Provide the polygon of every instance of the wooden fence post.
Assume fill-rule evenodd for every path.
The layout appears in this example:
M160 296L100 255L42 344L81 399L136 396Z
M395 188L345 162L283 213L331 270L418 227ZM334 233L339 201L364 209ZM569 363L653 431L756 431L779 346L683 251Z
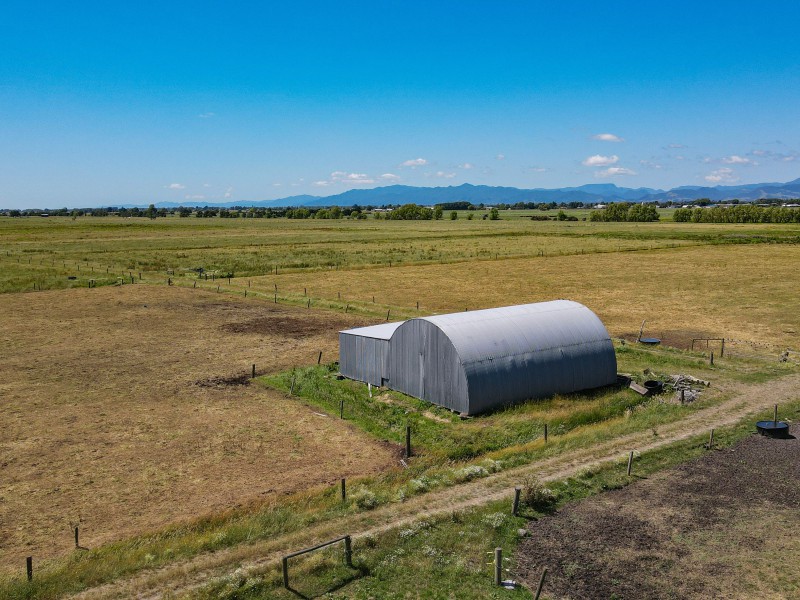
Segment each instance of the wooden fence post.
M343 419L344 405L344 400L340 400L340 419L344 420Z
M33 569L32 556L28 556L26 559L26 565L27 579L28 581L32 581L33 575Z
M494 572L494 584L498 586L501 585L502 577L502 548L498 547L495 549Z
M708 448L710 451L713 447L714 439L714 429L712 428L710 432L709 440L708 444Z
M256 376L256 365L254 364L252 364L251 378L255 378Z
M548 569L545 567L543 570L537 589L536 593L534 597L534 600L539 600L543 587L545 579Z
M514 498L512 506L512 515L517 517L518 513L519 505L521 489L518 487L515 488Z
M79 545L79 526L76 525L74 529L74 533L75 547L77 548L81 547Z
M322 352L321 350L318 355L318 361L317 363L318 365L321 364Z
M411 441L411 427L406 425L406 458L410 458L412 456Z
M546 444L548 440L548 426L546 422L544 425L544 440Z
M709 363L711 367L712 366L714 365L714 354L712 350L710 353Z
M342 477L341 482L341 500L343 503L346 502L346 479Z
M630 451L629 457L627 465L627 476L631 475L633 459L634 457L634 451Z
M345 545L345 560L347 567L353 567L352 560L352 551L351 538L348 534L344 539Z

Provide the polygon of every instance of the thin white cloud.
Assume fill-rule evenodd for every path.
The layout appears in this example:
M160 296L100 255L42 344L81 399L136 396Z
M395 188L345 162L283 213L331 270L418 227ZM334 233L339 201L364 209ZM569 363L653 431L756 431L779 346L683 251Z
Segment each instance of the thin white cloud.
M496 155L495 159L499 161L505 160L505 155L501 153Z
M671 143L664 147L666 149L681 149L686 148L688 147L684 144L675 143Z
M530 172L537 173L541 173L549 171L550 170L546 167L536 166L530 166L525 169L525 171Z
M630 176L638 174L630 169L623 167L610 167L608 168L595 171L594 176L598 178L606 178L610 177L627 175Z
M401 163L399 167L408 167L413 168L429 164L427 160L423 158L418 158L407 160Z
M435 177L440 178L451 179L455 177L457 173L451 172L438 171L435 173Z
M272 183L273 187L282 187L283 184L278 182Z
M722 162L729 164L738 164L742 165L753 164L757 164L749 158L737 155L730 155L722 158Z
M201 200L207 198L203 195L190 195L188 194L184 196L185 199L192 200Z
M165 186L163 186L167 189L176 190L182 190L186 188L186 186L182 184L178 183L172 183Z
M732 169L724 167L713 171L704 177L705 180L711 183L732 183L739 180Z
M210 188L211 186L211 184L209 183L204 183L203 182L202 187L206 188Z
M593 167L602 166L607 166L615 164L618 162L619 158L617 155L608 156L598 155L594 155L587 158L581 163L585 166Z
M592 135L592 139L600 141L620 143L618 142L624 142L624 139L614 134L610 133L601 133L593 136Z
M649 160L641 160L640 159L639 164L646 168L655 169L662 169L663 165L654 162Z
M381 175L380 174L380 179L387 181L398 181L401 179L398 175L390 173L385 173Z
M468 162L465 162L465 163L458 165L458 168L466 170L469 170L474 168L474 165Z
M792 162L800 159L800 154L793 151L786 153L776 152L769 150L756 149L749 153L755 156L766 158L776 161L783 162Z
M333 171L327 180L322 180L316 181L312 184L318 187L327 187L335 184L348 185L364 185L377 183L377 181L366 174L360 173L341 171Z
M215 113L213 112L206 112L198 115L199 118L207 119L215 116Z
M232 198L234 189L233 187L228 187L224 195L224 198L228 199Z

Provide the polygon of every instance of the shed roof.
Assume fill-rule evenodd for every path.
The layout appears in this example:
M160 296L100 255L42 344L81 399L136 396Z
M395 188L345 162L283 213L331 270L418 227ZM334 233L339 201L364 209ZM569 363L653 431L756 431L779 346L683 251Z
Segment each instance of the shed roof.
M396 329L406 321L402 321L398 322L393 322L339 331L340 333L384 340L389 340Z

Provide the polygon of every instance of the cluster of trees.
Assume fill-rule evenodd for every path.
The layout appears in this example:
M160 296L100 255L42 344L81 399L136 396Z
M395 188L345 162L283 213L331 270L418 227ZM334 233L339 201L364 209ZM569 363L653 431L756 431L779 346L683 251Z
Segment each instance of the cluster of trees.
M626 202L608 204L606 208L592 212L590 218L591 221L623 222L650 222L659 220L659 216L655 205L651 204L635 204Z
M673 220L677 222L716 223L800 223L800 209L776 206L762 207L749 204L740 204L736 206L726 207L696 208L681 208L674 211Z
M284 216L291 219L307 219L311 218L322 219L340 219L345 218L362 220L368 217L357 204L351 207L342 208L337 206L326 208L306 207L285 209Z

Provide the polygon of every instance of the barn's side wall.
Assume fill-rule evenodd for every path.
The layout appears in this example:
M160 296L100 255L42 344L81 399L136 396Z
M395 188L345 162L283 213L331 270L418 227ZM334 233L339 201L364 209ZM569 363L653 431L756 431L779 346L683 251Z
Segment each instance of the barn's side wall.
M385 362L388 351L389 341L387 340L340 332L339 337L339 369L342 375L348 378L378 386L382 385L382 379L385 375Z
M448 337L432 324L422 319L413 319L400 326L391 338L387 362L387 371L389 379L387 385L391 388L445 407L458 412L468 412L467 391L467 381L457 353Z
M476 414L505 405L530 399L545 398L559 393L563 394L610 385L616 380L616 360L612 342L608 340L591 342L578 345L545 349L515 356L472 363L466 367L469 396L469 414Z

